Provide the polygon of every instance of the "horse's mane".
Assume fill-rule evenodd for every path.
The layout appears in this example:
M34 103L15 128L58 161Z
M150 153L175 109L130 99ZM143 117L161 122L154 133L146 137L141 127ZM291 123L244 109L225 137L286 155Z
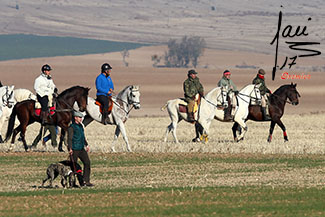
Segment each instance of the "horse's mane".
M129 88L133 86L134 85L130 85L126 86L123 90L118 93L117 98L121 99L123 93Z
M283 85L278 88L274 93L274 94L279 95L280 95L285 92L287 88L291 86L292 85L285 84L287 85Z
M74 86L65 90L58 95L58 97L62 97L73 91L77 89L83 89L85 93L88 89L87 88L80 86L76 85L78 86Z

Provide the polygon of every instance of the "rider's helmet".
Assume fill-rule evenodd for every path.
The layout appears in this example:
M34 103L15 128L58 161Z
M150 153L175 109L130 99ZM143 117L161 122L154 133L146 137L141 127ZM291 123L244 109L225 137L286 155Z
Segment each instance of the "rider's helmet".
M199 74L193 69L192 69L188 71L188 75L193 74Z
M53 69L49 66L51 65L46 64L42 66L41 70L42 72L46 71L50 71Z
M265 71L263 69L259 69L258 74L265 75Z
M107 63L104 63L101 67L101 72L104 72L111 69L113 68Z

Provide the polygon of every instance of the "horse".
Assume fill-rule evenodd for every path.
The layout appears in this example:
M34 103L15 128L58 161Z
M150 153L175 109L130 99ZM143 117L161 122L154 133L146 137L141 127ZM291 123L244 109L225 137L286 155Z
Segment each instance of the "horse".
M247 131L247 126L244 120L246 119L248 115L249 105L250 103L259 104L261 100L261 96L259 88L261 84L256 85L254 84L249 84L242 88L238 93L236 97L237 103L236 109L233 120L230 120L238 124L243 131L240 135L235 141L238 142L243 139L245 134ZM208 134L206 130L207 128L208 130L210 123L211 125L211 120L208 124L208 126L204 128L204 127L197 124L195 125L196 135L196 137L191 141L203 141L204 139L205 143L208 139ZM214 119L224 122L230 122L224 120L224 111L222 110L215 110L214 117Z
M273 130L276 124L282 129L285 143L288 139L285 127L281 120L282 115L283 116L286 103L294 105L299 105L299 99L300 95L296 88L297 84L292 83L288 85L283 85L278 88L274 93L270 95L269 100L269 105L268 109L271 117L271 122L269 131L269 135L267 141L271 143ZM264 121L261 113L260 106L256 105L250 105L249 108L249 113L247 118L245 121L249 120L258 121ZM238 128L237 122L235 123L232 128L234 138L236 138L236 132Z
M140 93L139 86L130 85L127 86L115 96L112 97L113 103L113 107L111 112L109 116L108 116L111 121L110 125L116 125L114 137L111 149L112 152L116 152L115 149L115 144L121 132L126 145L127 151L132 152L128 139L126 132L124 123L128 120L129 114L133 108L140 109ZM88 103L86 111L86 115L84 118L83 123L85 127L89 124L94 120L101 123L102 115L100 111L99 106L94 102L96 102L94 98L88 97Z
M0 81L1 86L0 89L0 133L4 123L7 119L7 118L11 113L11 111L16 102L15 99L15 97L14 86L3 86ZM2 140L1 132L0 134L0 143L3 143L3 138Z
M210 124L211 119L212 120L216 110L221 109L228 106L227 97L227 93L226 88L217 87L213 89L203 97L199 106L197 123L208 132ZM187 119L187 112L180 112L179 104L181 103L182 99L174 99L168 101L161 109L162 111L167 108L168 113L171 120L171 123L167 127L164 139L164 142L167 142L168 133L172 131L172 134L176 143L179 143L176 133L177 125L181 120L186 120L184 121L189 122Z
M62 146L63 139L67 130L72 117L71 111L73 111L73 106L76 101L81 111L85 111L87 106L88 93L91 88L87 88L79 86L74 86L62 92L55 100L56 106L56 110L54 114L49 118L51 123L60 126L62 130L58 149L61 153L63 151ZM35 114L35 100L26 100L16 104L13 109L12 114L10 115L6 137L5 141L8 141L12 134L11 144L13 144L15 140L16 135L21 131L21 136L23 143L25 151L27 151L28 147L25 140L25 134L27 126L35 122L35 121L40 123L41 121L40 117ZM19 126L13 130L16 116L20 122Z

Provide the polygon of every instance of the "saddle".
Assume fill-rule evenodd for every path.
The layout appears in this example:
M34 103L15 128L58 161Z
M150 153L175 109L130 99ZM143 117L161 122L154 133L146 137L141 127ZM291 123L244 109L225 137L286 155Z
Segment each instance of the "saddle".
M184 98L179 98L178 101L179 112L182 113L187 113L188 115L188 110L187 106L188 104L185 100ZM196 97L194 106L193 111L194 115L194 119L197 120L198 116L198 112L197 112L199 107L200 101L200 97Z
M103 112L103 106L100 102L96 100L95 102L95 106L96 104L99 108L100 113L102 114ZM113 103L111 103L111 104L108 108L108 110L107 110L110 115L111 112L113 107Z
M52 96L48 96L49 102L48 101L49 115L52 116L53 116L56 110L56 106L53 102L53 98ZM37 101L35 101L35 108L34 106L35 114L36 116L40 116L41 112L41 104Z

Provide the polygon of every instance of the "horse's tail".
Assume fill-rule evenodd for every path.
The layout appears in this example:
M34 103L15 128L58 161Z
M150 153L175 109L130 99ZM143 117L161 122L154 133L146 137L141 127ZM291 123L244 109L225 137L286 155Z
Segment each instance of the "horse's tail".
M14 127L15 123L16 113L17 115L16 110L16 104L13 109L8 122L8 126L6 135L5 142L7 142L10 138L13 132Z
M167 108L168 104L167 102L165 105L161 107L161 111L163 111Z

